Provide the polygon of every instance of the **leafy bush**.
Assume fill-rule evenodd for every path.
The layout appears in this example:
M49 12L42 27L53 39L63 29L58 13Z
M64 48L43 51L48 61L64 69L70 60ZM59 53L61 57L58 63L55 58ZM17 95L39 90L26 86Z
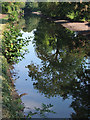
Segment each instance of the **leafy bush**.
M22 37L22 33L20 33L20 29L18 29L18 25L10 24L9 24L6 31L4 31L3 36L4 36L2 42L2 51L5 57L7 58L8 62L18 62L18 61L22 59L20 58L24 58L24 55L27 51L27 49L23 49L23 47L27 46L29 41L28 39L23 39Z
M90 18L89 13L89 9L90 5L87 1L87 4L86 2L82 3L72 2L52 2L54 3L50 2L40 2L39 5L39 7L42 13L45 15L49 17L52 17L62 19L68 19L68 18L76 21L89 20Z
M4 14L8 13L12 13L10 12L15 11L20 12L22 7L23 9L25 5L25 3L23 2L2 2L2 13L6 13Z

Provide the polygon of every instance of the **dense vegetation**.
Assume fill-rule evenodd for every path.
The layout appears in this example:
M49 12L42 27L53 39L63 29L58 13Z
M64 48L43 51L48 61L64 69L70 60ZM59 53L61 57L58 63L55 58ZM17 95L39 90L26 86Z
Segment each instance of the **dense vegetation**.
M82 3L68 2L55 2L53 3L48 2L44 3L39 3L39 5L41 12L47 16L61 19L68 19L68 18L72 20L79 21L84 21L90 19L89 12L89 6L90 4L88 3L84 3L86 2Z
M7 14L8 12L8 19L9 21L6 27L6 29L3 33L2 46L2 51L3 55L7 58L8 62L18 62L18 61L22 59L20 58L24 58L24 56L27 51L28 50L23 47L27 46L29 41L28 38L24 39L22 37L22 33L20 33L20 27L19 29L20 25L19 26L20 21L19 23L20 20L19 20L22 15L22 13L21 15L22 11L21 7L25 6L24 5L23 3L17 3L19 2L14 3L10 2L11 3L4 2L2 5L3 12L4 10Z
M2 117L5 118L19 118L24 116L23 113L24 105L23 105L21 100L18 96L17 99L13 96L13 94L15 91L14 84L12 84L13 82L12 77L11 79L10 68L9 70L10 67L8 63L6 58L3 56L2 57L2 77L3 75L2 80L2 99L3 97L2 102L3 102L2 105Z
M12 94L16 93L15 90L12 77L10 76L12 76L10 72L10 67L11 65L9 63L18 61L18 57L20 57L21 53L21 49L24 43L26 43L22 40L24 39L18 39L17 40L18 36L22 36L21 32L20 34L20 29L18 28L18 24L17 24L19 20L20 17L19 16L22 11L21 10L19 7L19 4L15 3L4 2L3 4L2 2L2 11L3 13L7 13L8 15L8 23L6 23L6 25L5 29L3 33L2 42L2 103L3 101L2 106L2 110L3 116L1 117L6 118L17 118L24 117L23 111L24 107L24 105L23 105L21 100L18 94L17 93L17 98L14 97L16 96ZM21 44L21 46L17 45L20 44Z
M68 19L76 21L85 21L90 20L89 12L89 8L90 6L89 2L82 2L84 3L75 2L77 3L73 2L41 2L37 3L38 2L34 3L26 3L25 8L26 12L29 11L27 12L37 11L35 10L39 11L37 10L41 11L42 14L48 17L56 18L61 19Z
M38 3L36 2L26 2L25 5L25 9L24 7L25 13L26 11L29 15L30 13L30 12L34 11L38 11L39 9Z
M15 26L14 23L10 23L7 27L7 31L6 29L3 34L2 45L2 51L3 55L7 58L8 62L15 62L21 59L20 58L20 57L24 58L24 55L27 51L27 49L23 49L23 47L27 46L29 41L28 39L23 39L22 37L22 33L20 33L20 30L17 24ZM10 17L10 19L14 19L12 18Z
M4 14L8 13L12 13L13 11L17 11L19 14L20 10L22 13L22 9L25 7L25 3L23 2L2 2L2 13L6 13Z
M76 21L89 21L90 19L89 11L90 3L88 2L81 2L83 3L75 2L25 2L27 3L21 2L3 2L2 5L2 13L12 13L10 12L15 11L19 12L23 10L21 10L22 8L25 12L26 13L30 14L33 11L41 11L43 15L47 15L45 16L55 18L62 19L68 19Z

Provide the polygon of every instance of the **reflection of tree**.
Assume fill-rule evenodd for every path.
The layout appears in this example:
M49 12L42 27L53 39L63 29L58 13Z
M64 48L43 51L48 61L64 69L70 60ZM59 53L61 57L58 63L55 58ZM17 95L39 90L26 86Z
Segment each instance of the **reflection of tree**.
M89 89L88 82L89 84L89 79L90 75L89 77L90 70L86 69L85 71L82 67L80 67L77 72L77 81L79 82L76 82L76 86L75 89L72 89L71 94L73 98L73 103L72 101L71 107L73 107L73 109L74 109L76 113L73 113L72 116L74 118L79 118L80 117L84 118L87 117L85 118L89 117L89 107L88 109L89 101Z
M77 49L77 53L80 46L84 46L85 45L84 41L85 42L84 40L83 42L81 37L79 42L78 37L73 37L75 36L74 33L68 30L63 29L63 27L57 24L57 25L54 23L49 23L41 19L37 28L37 31L35 33L35 41L34 41L36 44L36 51L39 53L37 53L39 56L40 58L45 50L45 53L47 50L47 54L52 54L57 60L58 54L62 55L62 53L71 52L72 52L73 49ZM51 53L54 52L54 54ZM43 26L42 24L43 22ZM39 52L40 50L41 52ZM41 56L40 55L41 53Z
M74 33L64 29L60 26L53 24L55 23L49 23L44 21L40 21L39 24L35 33L35 38L34 43L36 43L36 50L38 57L42 60L42 64L41 68L39 65L32 64L27 66L29 69L29 75L34 81L33 86L34 84L34 88L38 89L41 93L45 94L46 97L57 96L62 96L64 99L69 97L71 95L73 99L73 101L71 105L75 111L76 113L74 114L73 112L72 117L87 117L88 111L88 87L89 77L88 73L89 73L88 69L84 69L85 65L84 56L85 58L88 54L88 41L85 40L87 39L81 36L74 37ZM43 27L42 26L42 22L44 22Z
M24 32L31 32L34 28L35 30L37 26L39 21L39 17L38 16L34 16L28 15L30 16L26 16L24 17L25 21L25 25L27 25L23 28Z
M27 118L31 118L31 116L36 115L38 115L42 118L47 118L46 114L49 113L57 113L52 110L49 109L54 106L51 104L45 105L47 104L42 103L42 108L36 108L35 106L35 111L37 112L34 112L30 111L27 116Z
M24 28L25 26L25 19L23 18L21 18L19 24L18 23L19 27L20 28Z
M38 66L36 66L33 64L31 65L28 66L28 67L30 71L29 72L29 76L33 78L32 79L36 80L38 81L33 83L33 84L35 88L39 90L39 92L44 93L46 97L47 96L54 96L59 95L63 97L64 99L71 95L73 99L73 101L71 105L71 106L75 111L77 113L73 113L72 116L73 117L75 118L80 117L84 118L88 116L88 109L89 97L88 99L89 93L88 87L89 77L89 72L90 72L89 70L85 70L85 72L82 66L81 67L77 69L76 73L73 74L77 77L76 78L72 77L72 75L68 77L64 76L67 74L62 74L60 75L61 76L57 75L61 73L57 73L56 74L55 69L52 69L52 73L51 75L51 71L48 70L48 66L46 69L46 66L43 66L43 68L41 68L42 71L40 73ZM42 69L45 67L45 71L43 72L43 70Z

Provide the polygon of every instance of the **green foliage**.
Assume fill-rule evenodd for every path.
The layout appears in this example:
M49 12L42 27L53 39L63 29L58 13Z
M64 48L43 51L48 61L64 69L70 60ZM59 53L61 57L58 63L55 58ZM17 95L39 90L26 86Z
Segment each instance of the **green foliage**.
M76 21L79 21L77 20L82 21L89 20L90 19L89 12L89 5L90 7L89 3L85 3L79 4L81 3L77 3L75 4L74 4L73 8L69 13L68 11L67 17Z
M82 3L76 2L77 3L73 2L40 2L39 5L39 7L42 13L48 17L48 16L51 17L62 19L67 19L67 18L77 21L88 20L90 19L89 10L90 5L89 2L85 3L87 2Z
M16 21L14 22L18 21L18 15L17 11L12 11L9 15L8 20L11 21Z
M18 7L23 9L25 6L25 2L18 2L20 1L13 3L18 6Z
M24 107L22 103L20 98L14 99L14 96L13 98L12 94L15 89L14 90L14 86L12 86L12 81L10 77L10 72L8 68L9 68L9 66L5 57L3 55L2 60L2 106L3 118L18 118L23 117L23 113L20 111L23 111Z
M22 33L20 33L20 29L18 24L17 23L19 20L18 15L21 14L16 11L12 11L9 15L9 18L8 18L10 22L9 23L7 26L6 30L3 32L2 47L2 51L3 55L7 58L8 62L18 62L18 61L22 59L20 58L24 58L25 53L26 53L28 52L26 48L23 47L27 46L30 40L26 38L27 39L23 39L22 37Z
M9 30L4 31L3 36L4 36L2 42L2 52L5 56L7 58L8 62L18 62L19 59L20 61L20 57L23 58L24 58L24 54L27 53L27 49L23 48L25 49L22 48L28 45L29 40L27 39L23 39L22 37L22 33L20 33L20 31L18 27L18 25L10 24L9 24L7 28Z
M23 9L25 5L25 3L23 2L2 2L2 13L6 13L4 14L8 13L12 13L12 11L15 11L20 12L22 7Z
M17 99L12 96L14 95L12 95L15 90L14 86L13 85L13 80L12 80L9 68L8 62L16 62L18 61L18 57L22 56L23 58L23 54L21 50L22 47L26 45L23 44L28 44L29 40L28 42L25 42L27 41L22 39L23 38L17 38L22 36L21 32L20 34L20 29L19 29L17 24L18 16L18 12L14 11L16 10L9 11L11 12L7 11L9 14L10 12L9 19L12 22L8 23L8 24L5 31L3 32L2 47L2 53L4 56L3 55L2 66L2 94L3 100L2 98L3 104L2 102L3 112L3 117L6 118L20 118L24 117L23 112L22 112L24 108L23 104L22 103L20 98L18 97ZM6 7L7 5L6 9L11 7L8 7L9 3L5 3ZM21 46L18 45L20 44Z
M39 10L38 6L38 2L26 2L25 6L24 10L25 8L25 13L29 13L33 11L38 11Z
M78 15L78 10L76 13L73 11L71 12L69 12L67 16L67 17L71 19L75 19L78 20L76 19Z

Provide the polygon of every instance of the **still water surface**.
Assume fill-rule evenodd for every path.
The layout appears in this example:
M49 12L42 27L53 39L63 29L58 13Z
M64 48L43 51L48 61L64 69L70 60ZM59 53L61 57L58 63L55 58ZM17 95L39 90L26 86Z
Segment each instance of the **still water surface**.
M87 43L86 42L84 47L83 38L82 36L76 36L74 32L64 28L59 24L52 23L47 21L42 18L30 16L28 16L25 20L26 25L25 26L21 31L22 34L23 32L23 38L30 36L31 36L31 40L28 45L27 48L30 52L24 56L25 58L17 64L14 65L14 71L18 74L16 75L20 77L15 81L16 89L17 89L19 94L26 93L28 94L24 96L23 95L22 100L25 106L26 107L24 111L26 115L29 111L35 111L34 107L42 108L41 107L42 103L47 104L51 104L54 106L50 109L57 113L53 114L54 113L46 113L47 117L52 118L68 118L82 115L87 116L88 106L87 108L88 102L88 87L87 89L89 76L88 75L88 67L87 69L83 68L86 66L86 62L88 54L88 49L87 51L88 46L86 47ZM37 115L32 116L34 117L38 117L39 118L41 116ZM30 109L27 108L29 107Z

